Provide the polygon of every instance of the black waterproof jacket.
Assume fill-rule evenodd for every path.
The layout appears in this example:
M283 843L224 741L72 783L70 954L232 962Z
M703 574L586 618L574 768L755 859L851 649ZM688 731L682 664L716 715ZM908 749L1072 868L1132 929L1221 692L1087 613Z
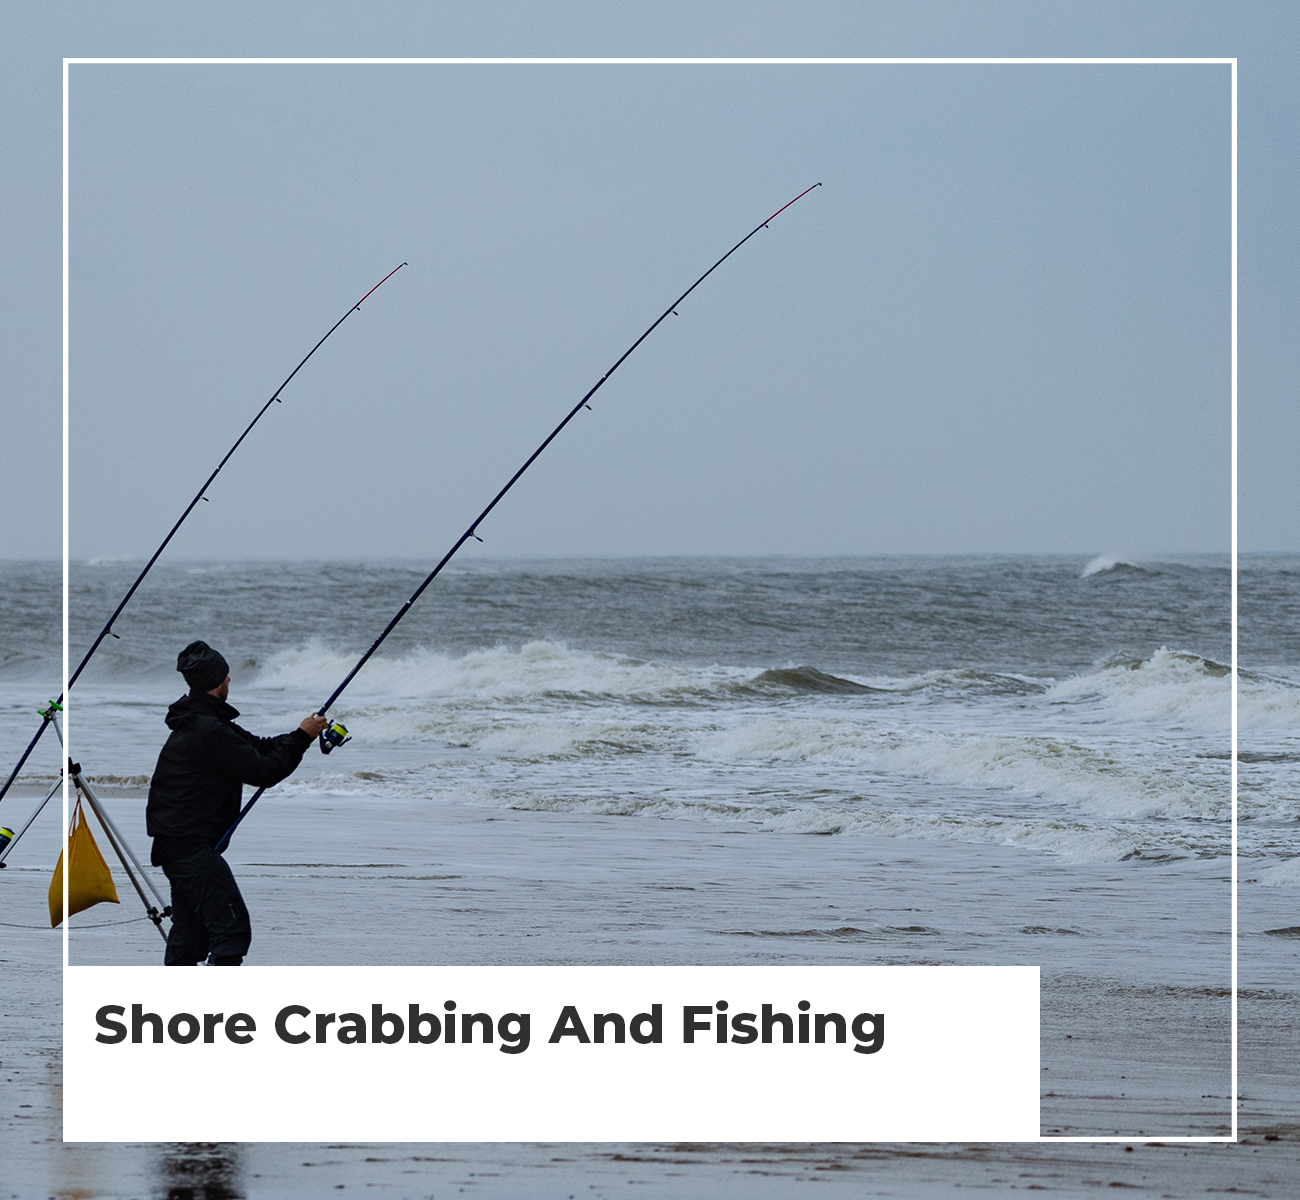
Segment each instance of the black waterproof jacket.
M152 864L162 866L214 846L239 814L243 784L268 788L287 778L298 765L312 739L300 729L273 738L259 738L233 723L239 713L234 707L208 693L188 694L171 705L165 721L172 731L161 752L151 783L146 810L147 832L153 839Z

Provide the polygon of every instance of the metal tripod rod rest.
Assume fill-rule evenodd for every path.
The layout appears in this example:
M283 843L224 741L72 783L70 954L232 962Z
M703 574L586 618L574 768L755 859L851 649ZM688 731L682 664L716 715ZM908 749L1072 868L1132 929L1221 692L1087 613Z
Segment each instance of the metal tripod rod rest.
M127 875L145 907L147 914L165 941L168 936L162 928L162 918L170 915L170 909L125 839L105 810L81 771L80 764L68 762L68 774L75 787L87 800L105 832ZM136 871L158 901L157 906L151 904L136 876ZM52 722L62 748L64 740L56 717Z
M41 801L31 815L0 852L0 870L5 866L4 860L14 847L35 821L53 796L60 791L63 780L62 772L51 789Z
M166 904L153 882L105 810L80 770L73 770L69 776L79 792L84 795L104 829L125 870L157 925L164 914L153 907L139 885L131 868L132 864L161 907L165 909Z

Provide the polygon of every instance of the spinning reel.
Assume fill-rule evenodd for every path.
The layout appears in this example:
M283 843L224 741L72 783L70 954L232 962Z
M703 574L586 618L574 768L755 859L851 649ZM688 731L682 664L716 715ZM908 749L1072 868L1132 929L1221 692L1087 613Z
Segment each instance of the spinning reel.
M329 755L333 749L341 746L351 740L346 727L334 720L319 734L319 743L322 754Z

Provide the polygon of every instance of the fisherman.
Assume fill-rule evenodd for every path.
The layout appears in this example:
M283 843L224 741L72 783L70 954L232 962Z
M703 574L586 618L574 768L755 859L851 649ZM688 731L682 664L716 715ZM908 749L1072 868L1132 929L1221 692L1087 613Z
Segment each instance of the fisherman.
M290 734L260 739L233 723L239 712L227 703L230 681L227 660L203 641L194 641L179 654L177 665L190 691L170 706L165 721L172 731L159 756L146 804L147 834L153 838L151 862L163 868L171 884L172 922L164 959L165 965L240 965L252 939L249 914L229 866L215 847L239 815L243 783L264 788L277 784L294 772L307 748L329 721L319 714L309 715Z

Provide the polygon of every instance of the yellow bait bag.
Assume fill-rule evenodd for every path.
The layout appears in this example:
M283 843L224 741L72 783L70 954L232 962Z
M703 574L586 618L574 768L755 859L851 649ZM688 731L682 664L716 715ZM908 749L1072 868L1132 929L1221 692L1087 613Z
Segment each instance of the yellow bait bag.
M78 798L68 840L69 863L69 916L102 902L120 903L109 868L97 845L85 820L80 798ZM63 854L60 853L48 894L48 900L52 927L57 927L63 921Z

